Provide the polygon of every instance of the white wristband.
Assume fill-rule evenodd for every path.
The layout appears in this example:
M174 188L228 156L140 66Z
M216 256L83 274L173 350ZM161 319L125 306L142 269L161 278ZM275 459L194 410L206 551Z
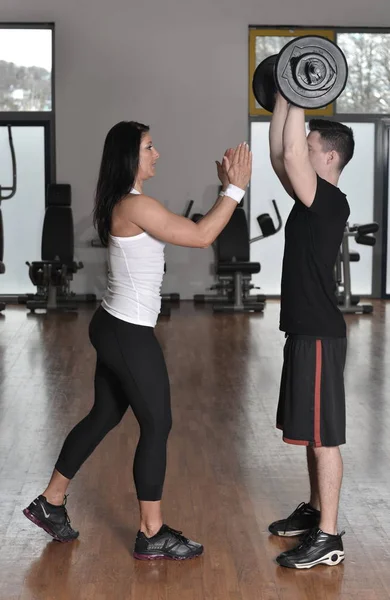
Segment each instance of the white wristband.
M242 189L232 184L229 184L226 190L221 192L219 196L227 196L231 198L237 202L238 203L240 203L245 194L245 190Z

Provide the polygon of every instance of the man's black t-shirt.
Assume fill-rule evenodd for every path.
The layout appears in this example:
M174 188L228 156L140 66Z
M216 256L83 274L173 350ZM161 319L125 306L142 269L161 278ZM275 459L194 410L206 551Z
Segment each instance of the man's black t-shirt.
M317 188L315 198L311 206L307 207L297 198L285 226L285 246L282 272L280 329L286 333L325 337L346 337L345 321L338 307L335 294L334 267L339 249L342 242L343 234L350 211L346 196L336 187L317 176Z

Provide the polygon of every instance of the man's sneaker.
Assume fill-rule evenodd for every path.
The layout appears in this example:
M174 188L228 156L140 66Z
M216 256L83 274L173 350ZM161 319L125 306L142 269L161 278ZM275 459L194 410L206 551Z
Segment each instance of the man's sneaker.
M181 560L191 559L201 555L203 552L203 546L184 537L180 531L177 531L164 524L156 535L152 537L148 538L140 530L137 534L133 556L137 559L142 560L156 560L160 559Z
M269 530L273 535L287 537L299 536L311 530L319 525L320 519L320 511L316 510L311 505L301 502L290 516L285 519L273 522L269 527Z
M311 532L307 533L302 542L296 547L279 555L276 560L281 566L299 569L308 569L320 564L325 564L331 566L336 565L344 560L344 552L342 540L343 531L340 535L332 535L324 533L321 529L314 528Z
M40 494L23 512L28 519L51 535L56 541L63 542L68 542L74 540L79 536L79 532L72 529L66 507L67 496L64 497L64 503L60 506L55 506L47 502L46 498Z

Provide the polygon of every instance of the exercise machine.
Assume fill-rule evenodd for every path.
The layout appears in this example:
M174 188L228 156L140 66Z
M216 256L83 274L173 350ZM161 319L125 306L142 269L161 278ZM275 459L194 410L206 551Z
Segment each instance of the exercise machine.
M260 272L261 266L259 262L250 262L250 244L255 243L280 231L282 227L282 221L276 201L272 200L277 222L276 227L269 213L259 214L257 221L262 235L249 239L249 231L245 211L240 207L236 208L228 224L218 237L215 246L215 252L216 264L215 271L218 278L217 282L209 290L216 290L217 294L195 294L194 299L195 304L211 303L214 312L263 312L266 300L265 296L260 294L250 295L251 290L260 288L254 286L251 282L252 275Z
M83 263L74 261L74 236L73 215L71 205L71 186L67 184L49 184L47 191L47 199L43 227L41 249L41 260L32 262L25 262L29 268L30 281L37 287L37 294L27 294L18 298L19 304L25 304L27 309L34 313L38 309L43 309L47 311L76 311L78 307L76 294L71 292L70 285L74 275L83 267ZM95 301L96 297L92 294L85 298L90 301Z
M379 229L378 223L370 223L368 224L350 226L347 223L344 233L343 238L334 269L336 289L336 295L341 312L353 314L368 314L373 312L373 308L372 304L360 304L360 297L353 295L351 291L351 280L350 263L360 261L360 254L356 252L350 252L349 247L349 238L353 237L356 243L373 247L376 243L376 239L372 234L376 233Z
M12 171L12 186L4 186L0 184L0 275L5 273L6 269L5 265L3 261L4 255L4 230L1 206L2 201L10 199L16 194L17 188L17 168L15 151L13 141L11 124L7 126L8 134L8 142L11 155ZM6 306L5 302L0 302L0 312L4 310Z

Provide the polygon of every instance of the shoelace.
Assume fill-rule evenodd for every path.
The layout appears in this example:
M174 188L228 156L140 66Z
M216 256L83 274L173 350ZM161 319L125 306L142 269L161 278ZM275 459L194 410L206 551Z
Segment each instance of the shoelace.
M319 530L316 528L314 528L305 535L301 543L298 547L299 550L306 548L312 545L316 538Z
M67 525L71 528L71 523L66 507L68 495L66 495L64 496L63 507L65 516Z
M187 544L189 540L185 537L182 535L182 531L179 531L167 526L167 531L170 533L177 539L182 543Z
M306 507L306 503L302 502L301 502L290 516L286 519L284 532L285 534L292 520L298 515L304 512Z
M314 542L317 537L319 533L323 533L320 529L316 528L315 528L310 531L306 533L301 543L298 548L301 549L305 548L309 546ZM342 538L345 534L345 532L344 530L338 535Z

